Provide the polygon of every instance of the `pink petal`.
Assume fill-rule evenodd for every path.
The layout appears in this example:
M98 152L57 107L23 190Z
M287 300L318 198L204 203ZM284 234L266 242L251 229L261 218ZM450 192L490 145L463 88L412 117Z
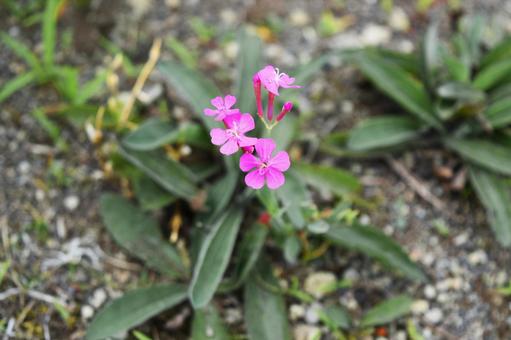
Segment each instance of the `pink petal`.
M270 65L268 65L258 72L258 75L262 83L266 89L276 95L278 95L278 84L276 83L276 79L277 73L274 67Z
M295 85L291 85L294 83L295 79L296 78L290 77L286 74L282 74L279 81L279 85L284 88L299 88L302 86Z
M223 111L218 111L218 113L216 117L215 116L215 121L220 121L224 120L226 116L225 111L221 110Z
M224 108L224 100L219 96L218 96L211 100L211 104L218 109L220 109Z
M262 162L267 162L271 159L271 155L276 146L274 141L270 138L260 138L262 139L258 139L258 141L255 145L256 150Z
M238 109L227 109L229 110L224 110L224 111L226 115L230 115L240 113L240 110Z
M243 133L245 133L254 129L255 127L255 123L253 117L248 113L246 113L241 115L239 123L239 131Z
M245 175L245 181L246 185L254 189L259 189L263 187L264 183L264 176L260 174L259 170L257 169Z
M260 160L256 158L253 154L248 153L244 153L240 158L240 162L239 165L241 170L245 172L249 171L255 167L259 166L260 162Z
M241 135L238 139L238 143L240 147L243 147L252 146L256 144L258 139L253 137L248 137Z
M233 122L239 123L241 116L242 115L238 113L234 113L236 114L233 114L225 116L224 122L228 128L232 128L234 126Z
M226 97L225 95L224 102L225 108L228 109L232 107L236 102L236 97L232 95L227 95Z
M268 188L272 189L276 189L283 185L285 182L285 178L283 174L279 171L273 168L268 168L268 169L265 175L266 181Z
M211 141L214 145L221 145L223 144L227 141L228 137L225 131L225 130L218 128L214 128L210 131Z
M239 149L238 143L234 139L230 139L220 148L220 152L225 155L231 155L238 151Z
M282 172L288 170L290 166L290 159L288 153L284 151L281 151L276 154L276 156L271 159L268 166L276 169Z
M218 114L219 112L218 110L214 110L209 108L205 108L207 109L204 109L204 114L208 116L213 116Z

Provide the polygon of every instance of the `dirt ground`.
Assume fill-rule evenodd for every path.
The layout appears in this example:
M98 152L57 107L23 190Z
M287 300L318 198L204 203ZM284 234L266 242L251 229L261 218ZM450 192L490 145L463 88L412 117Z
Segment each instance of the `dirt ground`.
M34 108L57 102L56 94L52 88L32 86L21 91L0 106L0 261L10 260L10 268L0 287L0 333L4 339L82 339L89 320L104 303L128 290L159 280L159 276L123 253L106 232L98 215L98 200L102 191L116 190L117 184L107 180L84 130L64 120L58 120L64 138L72 151L64 152L58 150L30 114ZM344 165L362 179L365 198L381 202L377 209L365 211L362 219L379 227L397 240L425 270L431 281L426 284L414 284L391 273L364 256L342 251L333 261L320 261L296 273L302 280L313 272L328 270L338 277L352 280L354 287L340 291L335 297L355 316L387 297L408 291L415 299L410 318L426 339L511 339L511 300L497 293L496 288L506 285L511 278L511 253L498 245L485 220L484 212L470 192L449 192L446 184L435 177L433 164L451 161L453 156L433 149L396 155L395 160L413 174L439 198L444 207L441 211L418 197L391 165L391 160L349 160L323 156L323 162ZM366 44L376 44L404 50L412 49L429 17L417 14L411 1L394 1L394 17L385 12L375 0L315 1L241 1L157 0L131 1L115 0L96 3L88 13L65 13L60 22L61 32L74 29L80 33L73 40L73 48L57 51L59 61L78 66L87 77L111 55L98 45L99 34L106 35L137 63L144 63L153 36L174 37L198 52L199 68L215 76L223 87L233 78L236 44L201 44L189 26L190 19L196 17L213 26L219 36L233 33L244 22L261 26L270 14L278 19L274 25L281 28L265 45L265 60L287 69L327 51ZM300 101L315 115L310 133L321 135L350 127L362 117L377 114L392 104L366 85L354 69L332 62L306 86ZM186 339L191 311L186 305L151 320L139 329L156 339ZM289 315L297 339L306 339L313 329L322 328L314 314L315 305L289 300ZM494 20L511 32L511 2L503 0L479 1L461 1L465 13L485 12L493 15ZM0 29L40 50L38 26L25 27L5 11L0 11ZM240 295L220 297L216 302L222 309L222 316L236 333L243 334L242 307ZM321 36L316 29L325 8L340 17L349 15L350 26L330 36ZM0 84L23 71L25 65L4 48L0 46ZM405 320L393 323L379 339L407 339ZM428 14L440 18L445 33L450 28L444 4L439 6ZM172 105L172 114L184 109L177 100ZM56 302L65 305L71 312L67 315L56 307ZM19 287L28 287L26 294L15 291ZM172 54L167 48L161 58L169 58Z

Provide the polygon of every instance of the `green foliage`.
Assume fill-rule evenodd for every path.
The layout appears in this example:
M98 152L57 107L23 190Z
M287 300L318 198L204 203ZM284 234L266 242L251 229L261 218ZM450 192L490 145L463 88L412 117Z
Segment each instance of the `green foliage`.
M105 306L94 318L88 328L86 336L86 340L99 340L114 336L136 326L155 315L163 311L179 304L186 299L186 287L179 284L171 283L173 284L160 285L137 289L129 292Z
M502 135L506 135L511 127L511 88L507 82L511 77L511 64L509 60L511 40L506 38L488 50L482 34L486 20L482 16L464 18L459 30L450 41L441 41L438 36L436 24L432 24L425 34L421 47L414 53L393 55L386 50L370 48L349 53L348 57L376 87L401 106L402 112L385 112L385 116L370 118L363 121L350 132L347 139L331 138L325 142L324 150L344 155L375 156L398 150L423 146L437 145L455 152L472 169L476 166L482 178L478 180L475 175L470 178L477 194L488 212L488 216L497 237L503 245L510 246L508 233L511 228L511 220L508 209L504 209L495 202L498 198L505 198L511 194L511 187L505 179L511 177L511 146ZM332 143L346 145L344 150Z
M365 327L378 325L387 323L405 315L409 313L413 300L409 296L401 295L396 297L389 299L381 303L374 307L365 314L361 321L361 326Z
M150 267L159 271L171 280L184 283L186 298L195 310L191 330L193 339L230 337L215 308L215 294L243 288L246 330L250 339L291 339L284 294L309 302L314 298L301 290L299 280L294 280L290 288L283 291L274 276L271 264L265 261L263 255L270 249L280 252L286 261L297 264L309 249L302 245L305 237L312 245L333 243L366 253L414 278L421 277L422 273L396 244L379 232L358 232L349 242L336 239L332 224L346 221L356 224L356 212L349 203L361 188L359 181L350 173L340 168L294 161L286 176L286 185L276 192L269 190L254 191L241 184L237 157L223 157L223 163L217 160L216 148L210 144L207 130L221 125L203 114L203 109L210 106L210 100L222 92L198 70L177 62L161 61L157 68L168 84L190 108L194 115L190 121L182 123L154 118L145 121L133 131L121 131L120 142L116 152L117 162L133 185L133 203L119 196L105 195L101 201L101 215L108 230L121 246ZM243 30L240 34L240 53L235 92L243 111L253 110L252 75L261 65L261 43L257 37ZM91 326L90 334L111 335L137 325L156 313L140 313L111 324L102 316L113 308L105 307ZM306 124L305 118L289 116L271 132L280 149L289 147ZM313 190L333 192L332 205L342 198L347 201L334 211L335 220L323 218L318 207L312 203ZM305 82L326 63L326 57L303 66L292 76ZM339 310L327 310L324 320L331 328L352 325ZM170 227L172 235L179 236L176 245L164 239L159 229ZM191 153L184 157L174 152L182 143L191 147ZM160 226L152 215L164 208L157 216L166 216ZM184 300L179 288L179 303ZM158 304L158 311L168 308ZM351 241L362 245L353 248ZM380 247L375 251L369 248Z

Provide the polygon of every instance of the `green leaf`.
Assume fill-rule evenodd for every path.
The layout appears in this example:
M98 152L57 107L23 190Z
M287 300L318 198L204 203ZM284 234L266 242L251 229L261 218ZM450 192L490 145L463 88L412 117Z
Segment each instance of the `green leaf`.
M279 287L277 281L273 276L271 272L271 266L267 263L261 263L252 274L246 282L244 292L244 316L249 340L275 339L284 340L291 340L291 335L287 318L287 312L283 295L278 292L269 290L262 282L265 282L274 287Z
M179 60L187 67L194 70L197 66L198 61L197 60L197 52L194 50L190 50L185 44L173 37L168 37L165 41L166 46L169 47Z
M374 51L386 60L394 64L405 71L418 78L420 74L420 67L418 58L416 54L412 53L405 53L389 49L379 48Z
M192 324L192 329L191 340L227 340L231 339L231 338L223 322L223 321L215 307L212 304L202 309L195 310L195 312Z
M294 163L293 167L300 177L311 185L321 190L326 190L341 196L350 193L358 191L361 187L360 183L357 178L347 171L339 168L305 163Z
M1 261L0 264L0 285L1 285L6 274L11 265L11 262L8 260L4 261Z
M57 15L57 10L61 0L49 0L46 2L46 6L43 17L42 27L43 49L44 49L43 60L45 65L49 67L53 66L54 60L54 51L56 43L56 37Z
M79 89L79 76L78 69L68 66L57 66L52 69L54 74L56 77L54 83L59 93L63 95L67 100L73 103L75 102L78 95Z
M374 307L365 314L361 321L361 326L366 327L384 324L388 323L405 315L409 313L411 306L413 302L412 298L406 295L402 295L389 299L381 303Z
M153 339L143 333L135 330L135 331L132 332L133 336L138 340L151 340Z
M211 107L210 100L220 95L220 91L212 82L197 71L189 69L178 63L168 61L158 63L157 68L163 76L167 83L173 87L182 99L183 98L190 106L196 115L204 124L208 130L217 127L221 127L221 124L210 117L204 115L203 110L208 107ZM223 157L226 165L229 171L236 171L238 165L235 161L234 157Z
M190 123L181 124L177 129L170 124L157 118L153 118L146 121L134 131L127 135L123 140L123 144L133 150L144 151L153 150L165 145L177 142L189 144L193 146L204 147L210 147L211 143L207 134L202 127L196 124Z
M168 157L164 153L159 150L149 151L140 151L130 150L126 148L120 148L120 154L127 160L164 188L178 197L184 198L189 200L193 199L198 192L198 188L194 184L195 180L192 174L182 165Z
M422 42L421 60L422 72L423 78L424 78L429 89L431 89L434 85L434 77L439 65L440 59L440 44L438 36L438 27L437 23L431 23L427 29Z
M311 202L310 194L303 182L299 180L298 174L292 169L286 174L286 182L276 193L284 209L286 214L293 225L297 229L304 229L306 222L305 217L302 211L303 205L312 203Z
M339 328L345 329L349 329L352 323L351 318L346 309L339 305L332 304L334 305L329 305L325 307L320 313L320 317L322 320L328 327L336 329Z
M497 239L503 246L507 247L511 246L511 190L509 184L504 180L489 172L477 167L472 166L469 168L470 180L481 202L486 209L489 221Z
M294 264L296 263L299 255L302 249L300 240L299 240L297 236L293 234L287 236L283 244L283 251L285 260L289 263Z
M361 70L380 90L388 95L401 105L407 110L426 123L440 129L441 127L437 117L435 116L427 94L423 86L402 69L394 64L373 53L363 52L357 54L356 62Z
M507 37L509 38L504 39L491 49L483 58L481 62L481 67L486 68L488 65L495 64L501 61L509 59L511 56L511 37Z
M275 127L271 132L265 131L265 138L273 138L276 144L276 150L286 150L293 141L295 137L298 132L298 118L290 113L281 121Z
M86 335L86 340L98 340L112 337L142 323L152 317L167 309L174 307L184 301L186 297L186 287L179 284L166 284L133 290L125 294L121 297L113 301L100 310L100 311L94 318L88 328Z
M15 78L11 79L5 83L0 87L0 103L1 103L13 94L36 80L36 74L33 72L28 72L17 76Z
M367 255L376 259L388 267L396 270L412 280L422 281L426 281L426 277L418 265L411 261L409 257L399 245L376 228L355 223L351 226L332 226L327 233L326 236L331 242L337 245L362 252Z
M228 265L242 219L243 215L243 210L238 206L233 206L218 220L202 243L198 258L195 265L193 277L189 289L189 298L191 303L195 309L203 307L209 303L218 287Z
M101 196L100 207L100 211L103 222L118 244L151 267L172 278L181 277L185 276L186 271L177 251L168 242L164 241L159 229L158 223L153 219L149 217L132 204L125 199L119 196L111 194L105 194Z
M498 173L506 175L511 175L511 148L487 140L479 139L446 139L445 143L447 147L457 152L464 158L476 164Z
M221 126L215 122L213 119L204 115L203 110L208 107L211 107L210 100L222 93L212 82L199 72L188 68L178 63L170 61L160 61L157 66L158 70L163 76L166 82L174 88L181 98L183 98L191 107L198 118L201 119L208 129Z
M74 105L80 105L85 104L89 99L98 94L103 90L108 74L109 74L107 70L101 70L96 74L94 78L93 78L87 82L82 86L77 94L74 99Z
M498 84L499 82L503 80L511 74L511 60L505 60L494 64L491 64L481 70L474 79L473 84L477 89L483 90L487 90Z
M235 91L238 101L236 106L240 108L241 112L246 112L255 113L255 100L252 83L252 76L261 68L262 62L262 43L256 34L250 32L246 29L241 29L238 38L239 48L237 64L238 70L238 74L235 88L237 89Z
M167 191L163 189L158 185L154 181L148 177L144 175L140 175L135 178L133 184L135 194L139 203L144 210L156 210L168 205L176 200L175 196L174 196Z
M508 97L501 100L495 102L490 105L489 106L484 113L484 115L487 120L493 128L499 128L504 127L511 124L511 97Z
M0 40L14 53L19 57L23 59L31 68L37 70L41 68L40 62L35 54L30 50L28 46L15 39L11 37L5 32L0 32Z
M36 107L31 113L37 122L45 131L49 135L53 142L59 149L63 150L67 150L67 144L62 136L60 127L55 123L49 119L47 115L40 109Z
M455 81L464 83L469 81L470 75L470 68L460 59L447 53L443 53L443 62L446 68L450 75Z
M361 151L395 146L416 139L420 133L420 124L414 118L399 116L387 116L367 119L358 124L350 133L347 145L351 150Z
M207 197L206 204L207 209L205 209L208 216L208 221L214 221L218 216L228 205L236 189L238 182L239 177L237 173L227 173L225 176L219 179L209 188Z
M483 101L485 97L485 93L476 89L469 84L462 83L458 82L451 82L440 85L437 89L437 94L441 97L446 99L459 100L465 101L473 103L474 102Z
M268 227L258 223L254 223L249 230L244 232L244 235L235 258L237 261L233 277L222 284L223 291L237 288L245 281L258 259L268 234Z

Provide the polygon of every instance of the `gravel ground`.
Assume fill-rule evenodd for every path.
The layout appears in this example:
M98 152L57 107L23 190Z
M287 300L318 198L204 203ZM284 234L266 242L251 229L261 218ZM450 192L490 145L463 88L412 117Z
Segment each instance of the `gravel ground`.
M100 193L110 187L83 130L60 121L62 132L72 152L59 152L29 114L35 107L56 102L52 89L31 87L22 91L0 107L0 228L2 250L0 260L8 259L12 263L9 273L0 285L0 315L6 323L1 329L16 330L14 338L81 339L88 321L102 304L131 288L157 280L157 276L125 256L112 242L99 221L97 206ZM430 188L446 207L440 211L421 199L385 161L341 161L361 177L365 185L365 197L382 202L378 209L366 212L363 217L397 239L423 267L430 278L429 284L419 285L398 278L363 256L341 253L330 264L322 262L296 273L305 282L320 271L351 280L354 286L309 305L292 301L287 305L297 339L306 339L319 328L316 306L332 300L340 301L356 316L386 297L408 292L416 299L411 318L426 339L511 339L511 301L494 290L510 281L511 254L499 247L485 221L483 212L473 198L448 191L446 184L435 177L432 165L438 158L447 162L451 157L435 149L422 152L404 154L398 161ZM93 50L60 55L62 59L82 67L85 74L102 62L102 50L94 49L97 32L106 33L138 62L143 62L151 37L172 35L199 51L199 68L211 70L222 86L229 83L235 61L236 43L200 45L188 26L190 17L198 16L221 32L231 32L244 21L259 25L270 12L285 24L277 35L269 38L264 52L268 62L288 67L304 62L326 50L368 44L379 44L405 50L410 49L427 20L414 14L414 8L406 1L394 1L396 9L390 17L373 1L219 1L117 1L107 2L114 9L106 15L103 7L93 10L84 20L95 25L95 29L83 29ZM376 113L383 108L375 104L382 97L373 91L361 91L361 79L352 68L329 68L323 71L307 88L302 99L304 108L314 112L313 131L325 134L332 130L349 127L361 117ZM161 339L185 338L189 307L183 307L144 325L150 335L157 329ZM479 1L463 1L463 6L469 14L476 9L496 13L496 22L511 30L511 3L503 0ZM318 35L315 29L325 8L353 23L345 30L327 38ZM241 305L238 295L219 299L224 318L236 330L242 330ZM0 84L22 69L23 65L5 50L0 48ZM21 28L13 19L1 13L1 28L28 41L38 41L38 30ZM379 338L406 339L405 320L390 325ZM52 302L64 303L71 311L66 323ZM444 6L433 11L447 28ZM11 289L30 286L31 292L21 295ZM338 162L327 158L325 162Z

